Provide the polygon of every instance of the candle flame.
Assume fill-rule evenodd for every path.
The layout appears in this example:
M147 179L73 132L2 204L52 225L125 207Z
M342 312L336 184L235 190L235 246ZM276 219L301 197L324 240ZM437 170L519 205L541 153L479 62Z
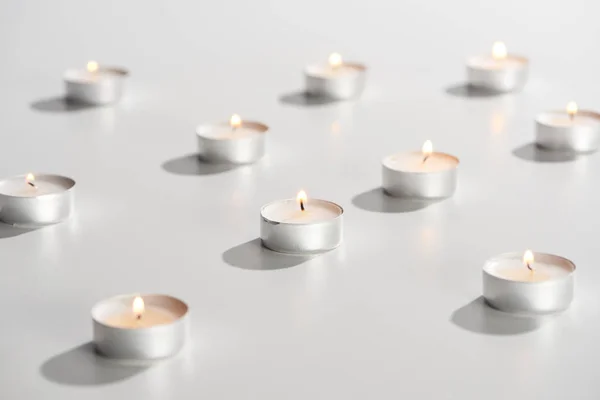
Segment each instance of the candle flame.
M426 140L423 145L422 148L422 152L425 158L429 157L432 154L433 150L433 146L431 141L430 140Z
M506 58L507 56L507 50L506 46L503 42L499 41L495 41L492 47L492 55L494 59L498 60L502 60Z
M334 53L336 52L329 54L329 60L328 58L329 63L332 68L336 68L340 67L343 63L342 56L338 53Z
M92 73L96 72L98 70L99 66L97 62L95 61L89 61L87 64L87 70Z
M572 118L577 114L578 110L578 107L576 102L572 101L567 104L566 110L569 116Z
M534 255L532 251L530 250L526 250L523 257L523 262L527 267L529 269L532 271L533 271L532 265L534 261Z
M241 126L242 122L241 117L237 114L233 114L230 119L230 124L233 129L239 128Z
M307 195L305 191L303 190L301 190L297 195L297 200L299 203L302 211L304 211L305 207L305 204L307 200Z
M29 183L33 183L35 182L35 178L34 174L30 173L28 173L26 177L26 182Z
M143 300L140 296L136 296L133 301L133 305L132 306L133 312L137 319L141 319L142 316L145 310L145 305Z

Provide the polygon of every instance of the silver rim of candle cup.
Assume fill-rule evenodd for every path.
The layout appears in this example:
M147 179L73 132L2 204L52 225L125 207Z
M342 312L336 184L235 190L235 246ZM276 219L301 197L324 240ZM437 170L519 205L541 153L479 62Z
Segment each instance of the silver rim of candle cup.
M302 223L297 223L293 224L289 223L274 221L264 216L264 210L272 205L285 201L295 201L295 199L288 199L270 202L262 207L260 211L261 221L260 231L261 241L264 247L277 252L291 254L317 254L332 250L338 247L343 242L343 219L344 209L338 204L330 201L318 199L310 199L314 202L321 202L330 204L339 209L339 214L334 218L322 222Z
M522 62L521 66L514 66L509 68L495 69L484 69L472 64L472 58L468 59L466 67L467 71L467 80L470 86L501 93L505 92L518 91L524 88L528 78L529 60L525 57L514 55L507 56Z
M452 196L456 190L458 175L459 158L449 154L440 152L435 152L435 154L440 154L453 159L457 162L454 167L444 170L432 172L417 171L413 172L397 170L392 168L387 165L387 161L396 155L385 156L381 161L382 167L382 187L385 193L393 197L425 199L447 198Z
M73 70L67 70L64 75L63 79L65 83L66 93L67 100L80 103L94 105L107 105L116 103L121 99L124 89L126 79L129 75L129 71L123 68L105 66L107 67L100 67L98 71L111 72L115 76L103 77L95 82L85 81L75 78L69 76Z
M574 277L577 266L569 259L552 254L535 252L535 258L539 261L552 259L555 263L559 260L561 264L569 267L570 271L564 278L540 282L521 282L498 277L487 270L491 265L501 260L522 259L522 253L513 252L497 255L487 260L482 268L483 284L483 296L487 304L498 310L515 314L530 315L539 315L556 313L566 310L570 305L574 296Z
M157 360L167 358L176 354L182 349L186 342L188 334L189 316L189 306L181 300L172 296L160 294L129 294L114 296L100 301L93 306L91 313L93 324L94 344L98 353L108 358L123 360ZM127 300L132 302L136 296L141 296L148 305L148 299L155 298L161 298L169 301L179 306L182 311L173 323L141 328L121 328L107 325L99 315L103 307L108 307L113 303Z
M198 153L199 157L203 162L212 163L247 164L255 162L261 159L265 155L266 141L266 135L269 131L269 126L260 122L250 121L242 121L242 127L249 127L257 131L255 135L251 135L238 139L220 139L203 135L203 131L212 129L217 125L203 124L196 127L196 134L198 141Z
M594 126L553 126L544 122L543 117L552 113L565 113L565 111L551 111L539 114L536 118L536 145L543 149L554 151L562 151L582 153L589 153L598 150L600 143L600 114L592 111L581 110L574 116L585 116L594 118L598 120L598 124Z
M336 100L345 100L359 97L365 89L367 67L364 64L352 62L344 62L343 65L356 69L356 74L348 74L347 76L333 77L325 77L317 75L311 73L310 66L305 68L304 73L305 77L306 93L313 96L329 98Z
M17 196L0 192L0 221L9 225L34 228L59 223L67 219L72 213L74 209L74 189L77 182L69 177L53 174L44 174L40 173L33 175L37 176L52 177L67 182L71 185L63 191L58 193L49 193L33 197ZM22 179L24 183L26 180L26 175L18 175L6 179Z

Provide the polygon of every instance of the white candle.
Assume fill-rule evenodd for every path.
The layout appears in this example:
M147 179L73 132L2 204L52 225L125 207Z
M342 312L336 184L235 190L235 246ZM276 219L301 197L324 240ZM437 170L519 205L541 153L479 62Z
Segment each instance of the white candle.
M524 57L508 54L506 47L503 42L495 42L492 48L492 54L472 57L467 60L467 69L468 81L470 85L501 92L505 92L522 89L526 82L529 61Z
M109 104L117 102L121 98L123 91L124 79L128 76L128 72L124 69L115 67L101 67L94 61L90 61L87 65L86 69L70 69L64 72L64 79L66 87L66 97L71 100L90 104L99 105Z
M579 152L589 152L597 150L600 143L600 114L592 111L579 110L576 102L569 102L564 111L555 111L545 112L539 115L536 120L536 144L541 147L552 150L557 150Z
M575 265L565 258L549 254L534 253L528 250L524 254L518 253L511 253L497 256L487 261L483 268L483 293L487 302L494 307L504 311L520 313L546 313L564 310L568 307L573 298Z
M99 352L104 355L112 358L127 359L154 359L168 357L178 352L183 346L187 336L188 306L180 300L170 296L162 295L123 295L104 300L95 305L92 311L92 318L94 322L94 342Z
M347 99L356 97L360 95L364 89L365 81L366 67L362 64L343 61L341 55L337 53L331 53L328 64L316 64L307 66L305 70L306 92L311 95L329 97L335 99Z
M0 220L8 224L24 226L37 226L56 223L68 218L72 211L74 200L74 189L75 181L70 178L56 175L44 174L30 174L0 180Z
M296 199L281 200L265 205L261 210L261 238L264 245L272 250L287 253L315 253L330 250L338 246L342 240L342 221L343 209L339 205L325 200L313 199L308 199L304 191L300 191Z
M259 122L243 121L239 115L234 114L228 123L223 122L214 124L201 125L197 127L196 132L198 141L199 157L206 162L221 163L229 163L242 164L254 162L262 158L265 152L265 135L268 130L268 126Z
M425 141L421 152L409 152L392 155L382 159L382 186L387 193L396 197L439 198L451 196L455 190L457 177L456 171L459 164L458 158L448 154L433 151L433 147L430 141Z

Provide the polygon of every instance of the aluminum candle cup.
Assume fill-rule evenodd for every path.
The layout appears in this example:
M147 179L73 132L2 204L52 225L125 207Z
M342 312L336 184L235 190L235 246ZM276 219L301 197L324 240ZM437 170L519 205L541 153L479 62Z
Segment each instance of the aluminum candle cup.
M43 174L29 174L8 178L0 181L0 220L5 223L18 226L29 227L43 226L60 222L69 217L74 209L74 189L75 181L70 178L57 175Z
M317 65L311 65L305 68L305 75L306 93L310 95L341 100L349 99L358 97L364 91L366 76L366 66L358 63L343 62L339 54L334 53L330 55L329 64Z
M263 157L265 152L266 134L268 130L268 126L258 122L235 120L235 115L229 123L224 123L208 125L201 125L197 127L196 132L198 143L199 156L202 161L210 163L223 163L242 164L251 163L257 161Z
M535 261L531 263L532 271L522 261L523 253L509 253L494 257L486 262L483 268L483 295L487 303L498 310L521 314L545 314L561 311L568 308L573 298L574 292L574 278L575 266L571 261L555 255L539 253L535 253Z
M444 198L452 196L457 186L457 170L459 163L459 159L449 154L433 152L425 159L423 152L409 152L388 156L382 160L382 187L387 194L394 197L402 197L427 199Z
M97 303L92 310L93 328L93 338L97 351L108 358L134 360L154 360L172 356L179 352L184 345L188 334L188 306L180 300L170 296L164 295L151 294L137 297L136 295L123 295L110 298Z
M580 111L570 114L566 111L554 111L540 114L536 120L536 143L539 147L550 150L578 152L592 152L597 150L600 142L600 114L590 111Z
M303 212L294 198L270 203L261 208L261 240L264 246L276 252L299 254L310 254L323 252L334 249L341 244L343 236L342 230L343 226L343 209L335 203L323 200L309 199L304 203L305 208Z
M519 56L507 54L506 46L501 42L495 42L491 53L493 54L473 57L467 60L466 66L467 70L467 77L469 85L497 92L507 92L520 90L525 86L527 79L529 62L527 58Z
M87 70L83 69L70 69L65 72L64 76L64 80L66 88L66 96L68 100L94 105L105 105L115 103L119 101L122 95L126 78L129 74L127 70L115 67L100 67L94 62L89 62Z

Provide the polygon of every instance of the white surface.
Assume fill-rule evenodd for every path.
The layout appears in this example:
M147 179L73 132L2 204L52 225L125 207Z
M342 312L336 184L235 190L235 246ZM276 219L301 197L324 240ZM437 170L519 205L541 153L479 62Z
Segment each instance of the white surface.
M533 152L534 117L574 98L588 109L600 109L600 85L594 85L600 66L598 49L600 2L580 0L570 2L387 1L253 1L217 2L67 1L57 2L21 0L0 4L0 93L3 177L39 170L71 175L78 183L76 216L64 224L16 235L2 227L0 297L5 305L0 340L0 398L5 399L294 399L599 399L597 362L600 355L600 272L598 261L600 154L571 158ZM181 356L157 365L126 369L92 357L84 344L93 338L88 313L95 302L110 295L134 292L166 292L190 304L192 340ZM567 313L537 321L515 318L481 307L481 266L491 255L530 248L566 256L578 265L575 301ZM337 251L308 260L269 253L257 247L259 209L264 203L296 193L300 186L313 196L333 200L345 208L345 242ZM424 138L461 159L459 186L454 198L427 206L398 203L380 196L380 159L389 153L420 147ZM268 156L257 165L228 170L194 164L195 125L227 116L233 111L270 124ZM332 50L369 64L368 90L359 102L303 106L293 93L302 87L302 70L309 61L326 57ZM465 58L484 51L498 38L531 60L531 77L524 92L496 97L464 97ZM66 109L51 99L62 94L62 71L89 61L126 66L132 73L126 98L115 108Z

